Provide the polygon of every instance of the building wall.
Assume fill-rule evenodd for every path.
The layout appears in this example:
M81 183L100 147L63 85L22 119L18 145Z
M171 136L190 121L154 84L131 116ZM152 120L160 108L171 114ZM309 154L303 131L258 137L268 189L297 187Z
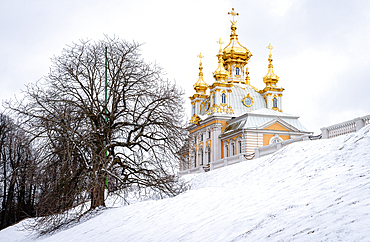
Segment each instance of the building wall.
M274 137L274 134L263 134L263 146L269 145L269 143L271 138ZM278 136L284 140L286 140L290 139L290 136L289 135L280 135Z
M216 161L233 155L232 149L232 145L234 142L234 155L240 154L240 149L239 144L241 145L242 153L246 153L248 155L254 153L254 149L264 146L269 145L270 141L276 134L283 140L287 140L296 136L296 135L285 134L289 130L278 123L275 123L263 129L249 130L240 130L235 132L233 136L219 138L226 127L228 121L220 120L215 120L203 125L194 127L194 129L189 131L189 153L183 157L183 162L187 164L181 164L180 169L192 169L201 165L201 155L203 151L203 166L208 164L208 146L211 152L210 162ZM209 137L208 131L212 135ZM228 154L226 154L226 150L228 150ZM202 135L204 139L201 139ZM228 149L225 148L227 145ZM195 156L196 158L196 164L195 161Z
M263 146L263 134L259 132L245 132L245 142L246 146L245 149L245 153L250 154L254 153L254 149L259 147Z

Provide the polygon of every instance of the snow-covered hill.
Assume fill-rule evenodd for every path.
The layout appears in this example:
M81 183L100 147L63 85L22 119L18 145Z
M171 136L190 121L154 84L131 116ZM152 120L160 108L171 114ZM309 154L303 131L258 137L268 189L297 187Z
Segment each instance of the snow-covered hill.
M37 241L153 241L299 241L370 241L370 124L358 132L329 140L309 141L292 144L269 156L241 163L206 173L187 177L192 189L174 198L155 201L140 202L129 206L111 208L104 211L99 215L74 227L47 237L38 238ZM0 231L0 241L34 241L35 237L24 231L19 231L21 224Z

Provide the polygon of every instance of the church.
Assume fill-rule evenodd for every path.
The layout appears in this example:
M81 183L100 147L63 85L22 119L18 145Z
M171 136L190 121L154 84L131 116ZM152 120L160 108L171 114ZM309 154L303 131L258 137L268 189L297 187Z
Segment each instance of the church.
M241 45L236 32L237 28L235 18L239 14L233 10L227 14L232 15L230 41L226 47L222 49L222 43L221 39L216 43L220 43L220 49L217 55L219 65L213 73L214 81L210 86L204 80L202 62L200 61L198 81L193 85L195 93L189 97L192 105L191 117L188 128L189 136L185 146L179 152L181 161L179 174L196 173L216 169L221 162L222 166L245 160L254 155L254 149L260 147L298 137L307 134L312 134L300 123L298 116L291 115L283 112L282 100L284 88L278 86L279 77L274 73L272 61L272 48L271 43L267 47L270 52L267 65L267 73L262 80L265 84L264 89L260 90L251 85L249 74L248 62L252 56L251 52L245 47ZM199 54L200 60L203 56Z

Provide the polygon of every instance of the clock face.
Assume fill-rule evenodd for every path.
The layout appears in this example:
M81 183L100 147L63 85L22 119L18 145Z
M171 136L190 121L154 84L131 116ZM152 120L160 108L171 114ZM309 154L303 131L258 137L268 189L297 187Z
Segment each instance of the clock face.
M249 96L249 93L242 101L245 106L250 107L253 105L253 98Z
M251 97L250 99L249 97L244 100L244 101L247 106L250 106L252 103Z

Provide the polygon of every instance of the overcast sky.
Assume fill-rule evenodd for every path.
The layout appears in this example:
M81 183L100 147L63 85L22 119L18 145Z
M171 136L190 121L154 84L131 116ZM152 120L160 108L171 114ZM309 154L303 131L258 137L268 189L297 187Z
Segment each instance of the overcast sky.
M239 14L236 18L240 43L249 49L253 55L249 67L251 84L260 89L264 87L262 78L267 72L269 50L265 48L270 42L273 46L274 72L281 78L277 86L285 88L283 99L283 111L300 117L301 123L309 130L319 134L322 127L370 114L369 82L370 60L370 1L364 0L251 0L247 1L215 0L210 1L198 0L188 0L184 1L170 0L155 1L151 0L103 0L65 0L61 1L39 0L18 0L6 1L2 0L0 4L0 99L3 100L20 96L21 89L25 89L25 84L35 82L48 73L51 64L50 59L53 55L58 56L66 45L86 38L96 40L104 38L104 34L145 43L142 49L143 58L150 62L157 62L164 68L170 80L175 80L186 92L186 98L193 94L192 85L198 80L198 53L203 53L204 79L210 85L213 81L212 73L217 67L217 56L219 46L216 42L220 37L227 44L230 37L230 17L227 13L234 7ZM190 102L187 98L187 113L190 117Z

